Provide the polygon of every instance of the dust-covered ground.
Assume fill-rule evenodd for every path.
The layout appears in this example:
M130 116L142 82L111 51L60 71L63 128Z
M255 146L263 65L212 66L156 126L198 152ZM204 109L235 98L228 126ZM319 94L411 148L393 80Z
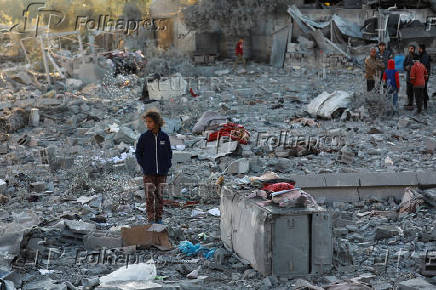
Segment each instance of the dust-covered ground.
M329 72L323 80L317 69L300 67L285 70L250 62L245 69L232 70L232 62L226 61L209 66L195 66L181 61L177 71L156 65L156 69L171 74L179 71L198 96L194 97L190 93L158 102L140 100L144 79L133 75L112 77L110 72L102 82L65 87L60 81L51 87L5 81L0 91L2 116L0 140L0 230L0 272L6 275L5 280L25 289L118 289L98 286L99 279L125 265L125 255L137 256L145 262L153 258L157 273L151 282L138 282L122 289L144 289L154 283L170 288L189 288L322 289L341 281L359 288L340 288L348 289L394 289L400 282L417 278L421 284L420 264L426 251L436 248L435 210L430 198L421 198L415 211L399 213L399 200L372 200L364 202L321 204L331 210L334 227L334 263L330 272L322 276L309 275L293 280L264 277L224 248L220 238L220 218L206 213L210 209L219 208L219 176L225 177L222 185L239 186L246 176L259 176L271 170L283 177L299 174L370 172L434 171L436 166L434 151L436 146L434 76L429 81L429 107L427 113L418 116L402 108L406 101L404 80L401 84L399 116L389 114L389 103L384 95L365 94L363 72L358 68L345 68ZM122 256L112 264L94 260L99 251L92 243L93 232L118 237L121 226L146 224L142 175L134 157L134 147L139 135L146 130L140 115L150 108L159 108L166 121L165 131L185 146L179 147L167 180L171 186L164 198L176 202L165 207L163 220L174 248L168 252L153 248L117 247L109 242L103 246ZM205 111L213 111L233 122L243 125L251 135L249 145L240 145L227 156L217 156L201 135L192 134L193 127ZM346 112L342 109L331 119L315 119L306 112L307 105L321 93L340 90L350 93L353 97ZM188 257L176 247L182 240L200 244L209 249L216 249L214 256L207 259L201 255ZM271 141L286 134L295 145L286 152ZM229 172L232 162L249 162L249 172ZM40 122L35 128L28 123L31 108L39 108ZM185 275L198 268L198 279L188 279ZM206 214L194 215L193 209L202 209ZM146 275L136 270L136 275Z

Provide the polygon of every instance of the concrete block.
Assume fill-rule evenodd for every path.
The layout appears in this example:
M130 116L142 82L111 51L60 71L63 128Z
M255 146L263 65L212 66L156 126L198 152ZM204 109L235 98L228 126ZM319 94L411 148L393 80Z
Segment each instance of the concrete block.
M88 234L83 238L84 245L86 249L90 250L94 250L104 248L109 249L118 248L122 247L122 240L120 232L102 231L96 231Z
M247 173L249 172L250 164L249 160L245 158L242 158L235 161L230 164L228 169L228 173L233 174L242 174Z
M350 173L352 174L327 174L323 175L325 179L326 185L328 187L340 187L347 186L358 187L360 184L360 180L358 175L356 174Z
M43 182L33 182L35 183L31 183L30 186L31 189L36 192L43 192L46 188L46 184Z
M345 202L355 202L359 201L359 193L357 187L347 187L343 188L337 187L328 188L318 189L317 191L313 191L309 189L305 189L306 192L314 196L315 200L319 199L328 202L340 201Z
M418 172L417 175L418 182L419 186L426 187L436 187L436 171L431 171L426 172Z
M0 194L2 194L6 191L7 187L7 185L6 181L5 181L2 179L0 179Z
M83 234L87 234L96 230L96 226L97 225L84 222L73 220L66 220L64 221L66 228L67 228L74 233Z
M192 154L191 152L177 151L173 151L173 155L172 162L175 163L181 163L190 162L191 160Z
M418 185L418 180L415 172L400 172L398 173L373 173L359 174L360 182L360 186L414 186Z
M0 144L0 154L7 154L9 152L9 148L8 144Z
M301 188L303 189L308 188L323 187L327 187L326 182L324 177L319 175L300 175L296 176L290 176L290 178L294 180L296 182L296 186Z
M59 159L58 159L60 163L61 168L66 169L67 169L71 168L74 164L74 157L64 157Z
M377 200L381 200L387 199L390 197L394 197L397 199L402 199L404 192L404 186L387 187L383 187L381 186L379 187L362 187L358 188L359 197L361 201L368 200L372 198L374 198ZM417 188L413 187L411 188L415 189Z

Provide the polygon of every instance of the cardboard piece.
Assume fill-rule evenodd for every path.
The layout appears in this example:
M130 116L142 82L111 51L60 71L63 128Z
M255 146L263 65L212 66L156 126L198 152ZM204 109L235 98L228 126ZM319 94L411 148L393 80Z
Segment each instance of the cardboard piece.
M129 227L122 227L121 232L123 247L135 245L138 246L147 246L145 247L153 246L161 250L167 251L172 249L171 241L170 243L169 239L168 232L164 225L156 224L150 224L146 225L141 225Z

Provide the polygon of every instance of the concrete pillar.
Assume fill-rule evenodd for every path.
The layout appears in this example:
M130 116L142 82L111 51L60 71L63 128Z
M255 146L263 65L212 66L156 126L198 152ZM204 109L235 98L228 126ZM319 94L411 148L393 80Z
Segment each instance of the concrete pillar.
M40 126L39 125L40 120L39 109L35 108L32 108L30 114L30 122L31 126L36 127Z

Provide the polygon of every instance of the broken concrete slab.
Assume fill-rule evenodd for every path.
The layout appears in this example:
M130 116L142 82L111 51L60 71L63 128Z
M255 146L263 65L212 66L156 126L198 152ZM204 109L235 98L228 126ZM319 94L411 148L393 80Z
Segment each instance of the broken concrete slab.
M190 162L191 160L192 154L191 152L177 151L173 151L173 153L172 162L177 163L183 163Z
M382 172L379 173L367 173L359 175L360 183L361 186L387 186L385 185L394 186L418 186L418 180L415 172L400 172L396 173Z
M27 126L29 118L29 112L26 111L20 108L16 108L11 111L3 111L3 115L0 115L0 131L2 131L8 133L14 133L14 132Z
M177 133L180 129L182 125L182 122L180 118L174 119L163 118L164 120L164 126L162 129L165 133L169 134L173 134Z
M416 172L419 186L422 187L427 188L436 187L436 171L428 171L424 172Z
M113 140L115 144L119 144L122 142L126 143L124 144L129 144L133 145L138 138L139 138L139 134L137 134L131 129L127 127L120 127L118 132L115 135L113 139Z
M66 80L66 86L67 90L80 90L84 84L82 80L78 79L74 79L70 78Z
M170 98L174 98L179 97L187 92L187 83L185 79L179 74L174 75L168 78L161 78L147 83L149 95L150 100L169 100Z
M74 233L83 234L87 234L96 230L96 226L95 224L87 223L82 221L68 220L64 220L64 223L67 229L68 229Z
M39 290L43 289L48 290L66 290L68 289L64 282L59 284L55 282L57 281L51 279L47 279L47 280L38 281L27 283L23 286L22 290Z
M378 240L390 238L395 236L399 235L400 231L400 229L396 226L382 225L384 226L379 226L376 228L376 232L375 239Z
M324 176L322 175L291 175L290 178L296 182L296 186L303 188L310 188L323 187L327 187L326 181Z
M250 168L250 164L249 159L243 158L242 158L232 162L229 166L227 172L230 174L241 174L248 173Z
M122 248L122 240L120 232L112 231L95 231L89 233L83 237L84 247L89 250L95 250L103 248L111 249L118 248Z
M344 187L348 186L352 187L356 187L360 186L360 180L359 175L355 174L324 174L323 176L325 180L325 183L327 187Z
M325 92L321 94L316 98L307 106L307 110L312 117L316 117L327 118L327 119L332 118L333 113L340 109L346 109L350 104L352 95L344 91L336 91L332 93Z
M34 191L38 193L40 193L44 191L45 191L46 187L46 184L43 182L35 182L30 184L30 188Z
M428 290L435 289L435 286L426 281L425 279L421 278L416 278L414 279L413 279L401 282L398 284L399 290Z
M227 122L227 118L215 111L205 111L194 126L192 130L193 135L194 134L200 134L204 131L210 128L217 127L218 127L219 124Z
M0 194L4 194L5 193L7 188L7 184L5 180L1 179L0 180Z

